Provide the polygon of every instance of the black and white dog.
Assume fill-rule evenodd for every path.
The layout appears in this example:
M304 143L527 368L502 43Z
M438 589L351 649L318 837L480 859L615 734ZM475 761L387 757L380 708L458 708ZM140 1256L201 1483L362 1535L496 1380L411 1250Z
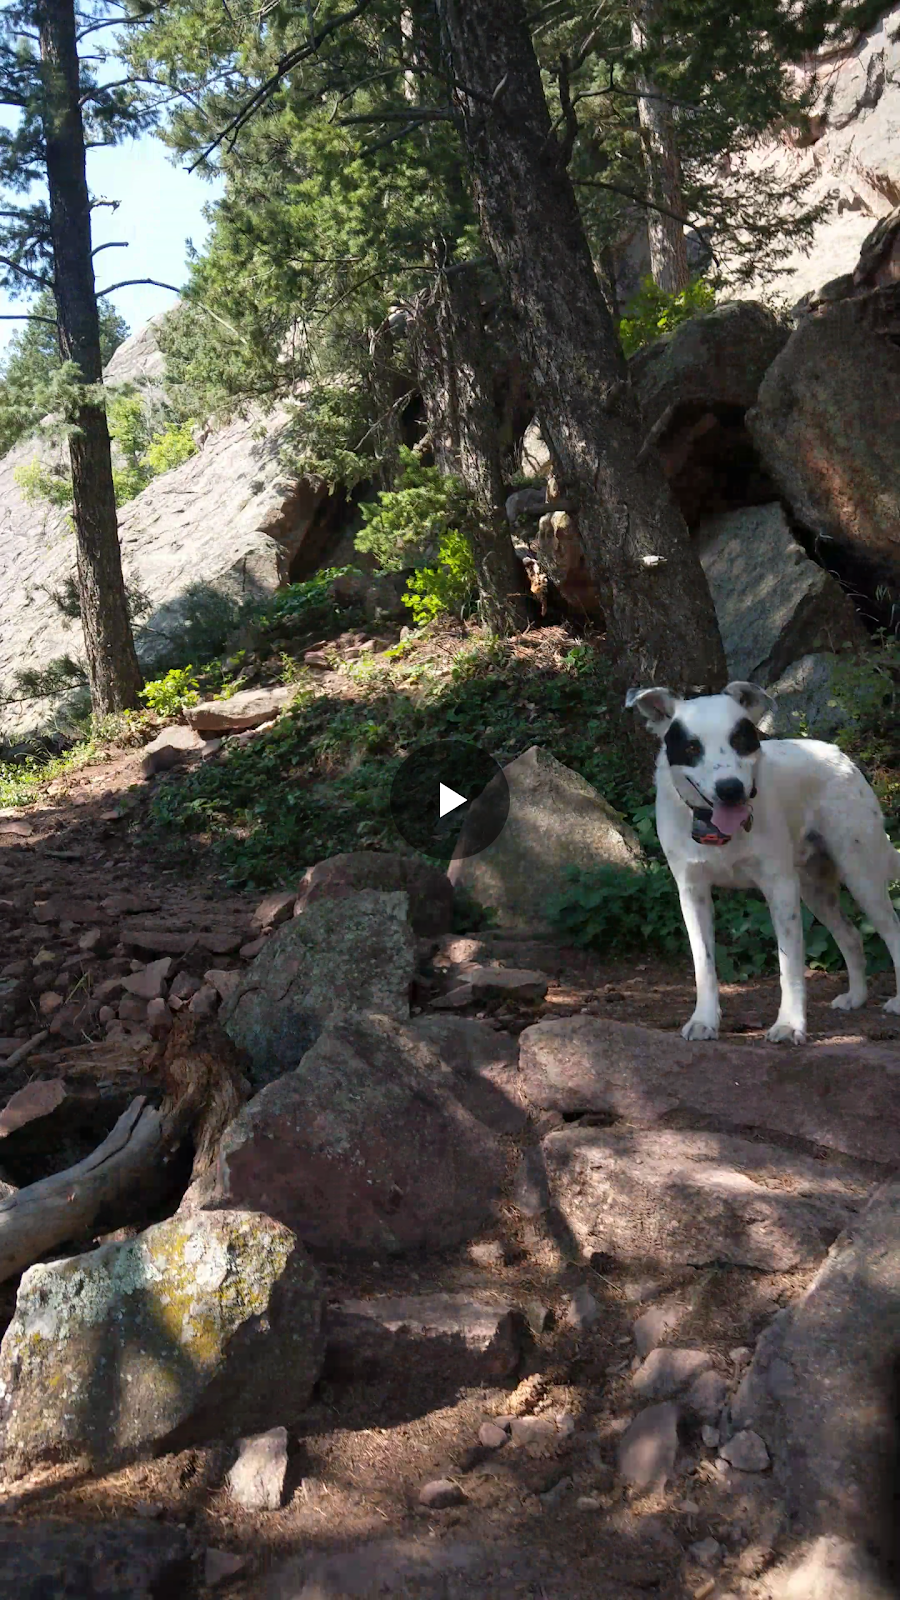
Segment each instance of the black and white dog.
M845 1011L863 1006L868 995L862 937L841 911L840 888L844 883L888 947L896 971L898 992L883 1009L900 1015L900 923L887 889L900 875L900 854L888 840L878 799L855 764L835 746L810 739L759 739L757 724L774 703L764 691L749 682L731 682L722 694L680 701L664 686L629 691L625 705L636 707L662 742L656 770L656 822L660 842L677 885L695 968L697 997L694 1014L682 1030L685 1039L716 1039L720 1009L714 947L712 887L759 887L767 900L778 944L781 985L781 1008L767 1038L801 1045L806 1039L805 955L800 902L831 932L846 962L849 985L831 1004Z

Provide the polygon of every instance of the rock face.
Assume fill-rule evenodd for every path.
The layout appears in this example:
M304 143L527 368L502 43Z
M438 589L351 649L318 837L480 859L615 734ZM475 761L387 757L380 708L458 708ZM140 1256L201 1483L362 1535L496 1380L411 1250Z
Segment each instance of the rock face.
M800 522L816 536L833 544L896 584L900 576L900 469L900 349L900 282L856 298L840 301L802 319L765 377L747 423L760 456ZM878 422L873 426L872 400L878 395Z
M362 890L405 892L409 900L409 921L418 937L437 937L449 931L453 923L453 888L446 874L421 857L397 855L385 852L360 851L340 854L322 861L307 869L300 883L293 914L301 914L318 901L338 899Z
M405 1021L409 1016L409 993L416 966L416 939L407 920L408 900L406 893L365 890L339 900L323 900L276 930L242 977L234 993L223 1007L219 1017L233 1041L249 1054L254 1082L261 1085L296 1067L336 1007L376 1011Z
M835 702L833 676L838 657L828 652L817 652L804 655L790 664L768 690L777 699L774 713L760 725L778 737L796 737L805 731L809 736L832 742L839 731L847 726L848 717L843 705Z
M604 861L636 866L641 860L640 845L632 829L583 778L558 762L548 751L534 746L503 769L509 788L509 816L496 842L475 855L452 860L447 873L455 888L463 888L483 905L495 908L505 927L540 929L547 927L546 900L564 887L564 871L569 867L591 868Z
M542 1145L553 1207L586 1256L597 1250L624 1260L652 1261L666 1267L725 1262L772 1272L818 1261L863 1198L835 1177L823 1185L820 1166L812 1159L724 1134L584 1128L575 1126L548 1134Z
M823 650L834 652L844 643L861 643L863 635L852 604L835 579L809 559L792 535L780 503L750 507L704 519L696 533L703 568L710 586L725 650L730 678L770 685L801 657Z
M266 1087L241 1110L222 1138L217 1169L210 1191L195 1196L209 1204L259 1208L287 1223L315 1251L327 1257L391 1254L422 1248L445 1249L471 1238L491 1217L504 1164L496 1138L459 1103L452 1092L452 1075L422 1040L390 1017L346 1012L334 1015L296 1069Z
M866 1161L894 1166L900 1146L900 1109L896 1093L897 1047L840 1038L799 1047L787 1055L779 1046L691 1043L676 1035L586 1016L534 1024L519 1039L522 1089L534 1106L567 1114L594 1112L621 1118L639 1127L654 1127L674 1113L697 1112L723 1130L755 1128L776 1136L785 1135Z
M800 1529L811 1538L834 1537L892 1558L896 1552L896 1507L893 1502L897 1457L897 1364L900 1347L900 1184L893 1180L881 1188L847 1234L841 1238L800 1300L778 1314L757 1345L756 1355L731 1405L735 1429L753 1428L763 1437L773 1458L773 1469ZM797 1597L811 1595L812 1589L796 1589Z
M0 1347L0 1454L6 1472L22 1472L37 1462L87 1455L93 1463L108 1463L139 1455L164 1443L178 1449L193 1441L249 1432L300 1415L319 1373L323 1354L321 1287L306 1254L288 1228L259 1213L221 1211L173 1217L126 1243L109 1244L86 1255L29 1268L22 1276L15 1314Z

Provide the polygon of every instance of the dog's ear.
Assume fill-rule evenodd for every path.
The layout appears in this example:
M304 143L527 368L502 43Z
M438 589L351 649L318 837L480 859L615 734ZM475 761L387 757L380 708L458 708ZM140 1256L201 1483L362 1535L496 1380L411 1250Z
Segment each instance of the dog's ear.
M735 700L754 724L758 724L766 713L772 710L776 704L774 698L758 686L747 681L733 681L726 686L723 692Z
M630 689L627 693L625 703L626 709L636 708L652 730L661 737L666 727L675 714L677 703L676 697L667 687L655 686L645 689Z

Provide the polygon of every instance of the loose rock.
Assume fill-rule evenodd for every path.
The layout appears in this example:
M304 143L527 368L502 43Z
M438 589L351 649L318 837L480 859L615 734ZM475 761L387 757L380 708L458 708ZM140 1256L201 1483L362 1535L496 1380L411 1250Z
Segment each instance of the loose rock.
M240 1440L238 1457L228 1473L228 1482L231 1493L244 1509L251 1512L276 1510L281 1506L288 1461L287 1430L281 1425L265 1432Z
M728 1442L721 1446L720 1457L736 1470L747 1472L761 1472L767 1469L770 1464L770 1457L764 1441L758 1434L751 1430L743 1430L736 1433Z
M665 1348L657 1348L650 1353L633 1375L631 1382L634 1390L644 1400L662 1400L672 1397L685 1387L711 1364L711 1358L707 1351L700 1350Z
M647 1407L631 1422L620 1442L618 1458L619 1472L626 1481L641 1489L662 1487L673 1472L677 1450L678 1406L673 1401Z

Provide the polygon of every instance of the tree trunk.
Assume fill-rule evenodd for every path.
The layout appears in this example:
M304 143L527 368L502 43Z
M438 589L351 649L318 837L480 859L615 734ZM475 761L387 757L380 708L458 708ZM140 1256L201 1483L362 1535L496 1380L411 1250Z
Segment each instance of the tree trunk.
M485 317L477 270L464 263L439 273L433 287L420 296L410 330L415 363L424 396L436 462L443 471L458 476L472 495L477 515L469 532L478 576L480 616L494 632L506 634L524 630L528 620L525 580L514 555L510 528L506 513L499 420L495 400L496 350Z
M647 214L651 272L656 285L668 293L681 292L690 280L684 225L669 213L684 216L679 154L671 106L645 74L638 72L634 81L639 95L638 110L648 197L658 209L649 208ZM632 41L637 49L644 49L647 27L654 11L654 0L638 3L632 22Z
M90 209L86 179L84 134L79 95L79 69L73 0L38 0L36 10L40 39L43 98L42 113L54 259L54 287L62 359L76 363L85 386L102 383L100 334L92 256ZM89 402L80 406L70 442L79 593L93 711L98 716L137 705L142 682L129 619L122 568L106 413L102 406Z
M706 578L654 451L641 458L641 421L614 326L598 284L574 191L552 128L522 0L436 0L454 101L461 113L483 233L492 250L516 317L523 357L533 373L538 411L547 443L561 471L561 492L578 500L580 535L607 620L609 642L620 682L710 690L727 681L724 654Z

